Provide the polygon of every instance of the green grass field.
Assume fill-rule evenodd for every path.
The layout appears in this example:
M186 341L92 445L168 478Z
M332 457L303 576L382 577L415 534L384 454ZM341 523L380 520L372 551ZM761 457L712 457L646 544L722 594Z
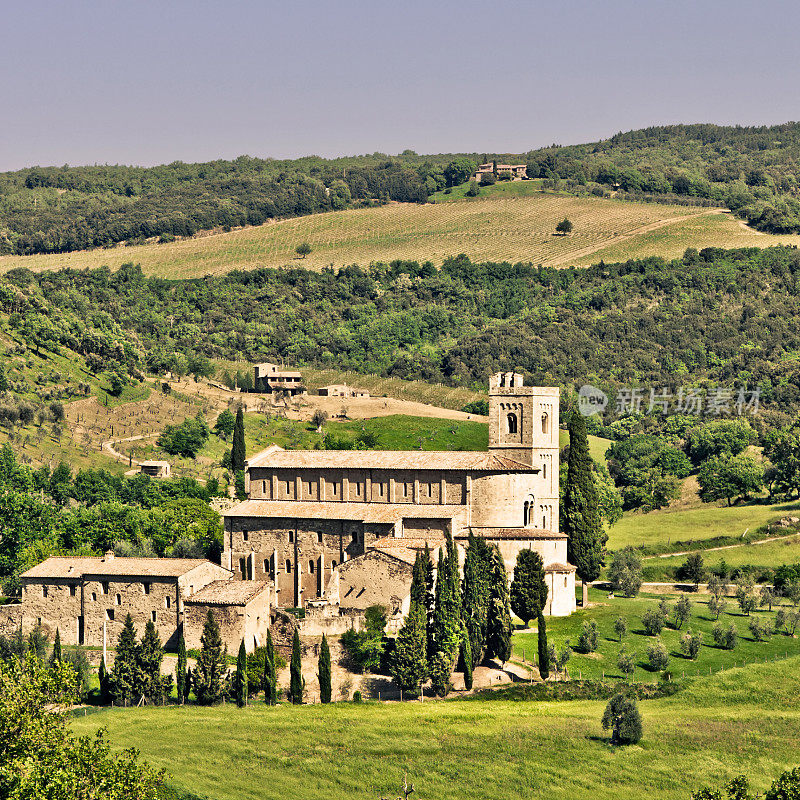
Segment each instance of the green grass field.
M570 676L597 679L602 677L624 679L617 665L620 646L613 628L614 621L621 616L627 619L629 632L624 642L628 652L637 654L633 680L651 682L659 677L647 668L646 650L653 637L646 636L641 623L641 616L647 609L656 607L659 597L643 593L635 598L609 597L605 591L590 589L590 602L594 604L585 610L580 609L568 617L548 619L548 642L561 648L567 641L576 648L583 623L588 620L596 620L599 630L598 652L587 654L573 653L567 665ZM693 604L690 620L679 631L666 627L660 636L670 653L670 667L674 677L701 675L708 676L710 670L715 673L722 669L729 669L745 661L749 663L800 654L800 639L780 634L773 635L765 642L755 642L748 628L749 618L740 613L735 598L729 598L727 610L721 615L720 622L726 629L732 622L739 633L739 645L732 651L719 649L713 645L712 631L715 621L707 608L708 596L700 595L695 598L691 592L689 597ZM696 661L691 661L680 653L680 636L690 628L703 634L703 644ZM537 633L516 633L514 639L514 657L520 661L524 655L529 662L536 651ZM774 619L774 614L764 610L753 613L759 620ZM678 595L668 595L667 600L673 605Z
M766 570L785 564L793 564L800 563L800 535L795 535L790 538L785 538L723 549L703 552L705 569L716 570L723 561L729 569L751 566L759 570ZM666 558L649 558L644 561L644 576L647 581L668 581L674 579L675 570L684 563L686 555Z
M762 792L777 774L800 761L795 741L800 725L800 658L791 661L757 665L689 681L686 689L670 698L640 702L645 736L638 746L612 748L600 726L603 701L548 702L470 701L343 704L268 708L260 704L240 711L231 705L213 708L179 707L112 710L73 719L72 729L81 735L105 726L114 747L137 747L148 761L169 771L173 785L213 800L262 800L296 798L307 800L346 800L396 796L405 770L422 800L461 800L468 798L610 800L639 800L645 793L663 800L684 800L702 783L718 784L744 772Z
M730 507L708 506L685 509L656 511L645 514L633 513L627 514L609 530L608 549L615 550L630 545L636 546L695 541L721 536L740 536L747 531L751 531L768 522L788 514L796 514L800 508L800 503L781 503L772 505L747 505Z
M595 262L612 247L634 248L642 238L651 250L654 242L647 237L655 230L663 231L678 225L678 220L715 214L714 233L720 245L735 235L745 244L765 245L777 243L778 239L744 232L730 215L720 215L708 209L664 204L637 203L598 198L581 198L528 192L532 190L519 184L495 189L476 199L418 205L394 203L378 208L356 209L302 217L224 233L217 232L167 244L155 244L48 255L0 257L0 271L21 267L36 269L115 267L127 262L140 263L146 274L176 278L194 277L262 266L298 265L312 269L401 258L432 261L439 265L446 257L464 253L477 260L505 260L557 266ZM659 243L663 255L677 255L694 242L691 229L680 228L680 233ZM553 235L556 223L568 216L575 227L569 236ZM299 260L293 250L305 240L313 246L312 254ZM800 241L800 237L782 237L789 241Z

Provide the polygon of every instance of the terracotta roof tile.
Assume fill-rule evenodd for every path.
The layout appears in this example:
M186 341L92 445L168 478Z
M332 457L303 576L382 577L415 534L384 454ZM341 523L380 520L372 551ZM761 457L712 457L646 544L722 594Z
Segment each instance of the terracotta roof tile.
M502 457L486 451L393 451L367 450L363 451L343 450L285 450L274 445L247 460L247 467L306 469L345 468L364 469L411 470L486 471L511 472L520 471L537 473L539 469L508 458Z
M226 517L292 518L346 520L380 523L392 523L404 518L426 518L449 519L465 514L465 507L460 505L427 505L417 504L361 503L293 501L246 500L224 513Z
M572 565L554 562L549 564L545 565L544 570L546 573L551 572L576 572L576 567Z
M475 535L488 539L536 539L559 540L568 539L567 535L560 532L556 532L535 528L504 528L482 527L472 527L469 529L460 531L455 534L454 538L459 539L467 539L470 531Z
M204 587L189 597L183 602L190 604L235 605L245 605L270 587L269 583L262 581L216 580Z
M21 578L77 578L89 575L96 576L124 576L179 577L203 565L214 563L203 559L143 558L114 557L110 559L103 557L50 557L22 574ZM224 569L214 564L219 570Z

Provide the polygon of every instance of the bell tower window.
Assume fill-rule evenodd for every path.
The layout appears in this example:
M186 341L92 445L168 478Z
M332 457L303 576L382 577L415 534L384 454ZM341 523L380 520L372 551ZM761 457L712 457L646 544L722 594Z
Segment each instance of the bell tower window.
M543 412L541 419L541 426L543 434L549 434L549 417L547 412Z
M508 413L507 418L507 428L509 434L516 434L518 430L518 422L516 414L512 413Z

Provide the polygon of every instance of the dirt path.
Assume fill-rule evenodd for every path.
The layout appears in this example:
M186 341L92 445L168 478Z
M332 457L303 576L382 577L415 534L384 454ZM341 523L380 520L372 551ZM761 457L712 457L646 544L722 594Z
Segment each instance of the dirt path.
M682 551L647 556L643 556L643 560L662 558L667 558L688 555L692 553L704 553L738 548L742 547L755 546L793 538L800 537L799 533L784 535L785 536L772 537L754 542L748 542L708 548L702 550Z
M137 441L158 436L158 433L151 433L104 441L102 444L102 450L105 454L118 461L123 462L129 462L130 466L139 467L141 462L135 459L132 459L116 450L114 446L120 443L125 442Z
M654 231L672 224L707 215L726 213L724 209L713 209L705 211L678 216L648 224L624 233L613 236L588 246L560 254L553 258L543 261L544 266L556 266L590 256L602 249L628 240L636 236Z

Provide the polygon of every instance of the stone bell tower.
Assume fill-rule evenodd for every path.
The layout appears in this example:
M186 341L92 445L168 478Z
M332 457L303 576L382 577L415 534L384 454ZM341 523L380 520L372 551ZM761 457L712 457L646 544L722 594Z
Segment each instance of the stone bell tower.
M558 510L559 504L559 405L560 391L558 387L526 387L521 373L495 373L489 381L489 451L499 456L511 459L538 470L533 483L533 491L525 521L526 526L555 531L559 530Z

